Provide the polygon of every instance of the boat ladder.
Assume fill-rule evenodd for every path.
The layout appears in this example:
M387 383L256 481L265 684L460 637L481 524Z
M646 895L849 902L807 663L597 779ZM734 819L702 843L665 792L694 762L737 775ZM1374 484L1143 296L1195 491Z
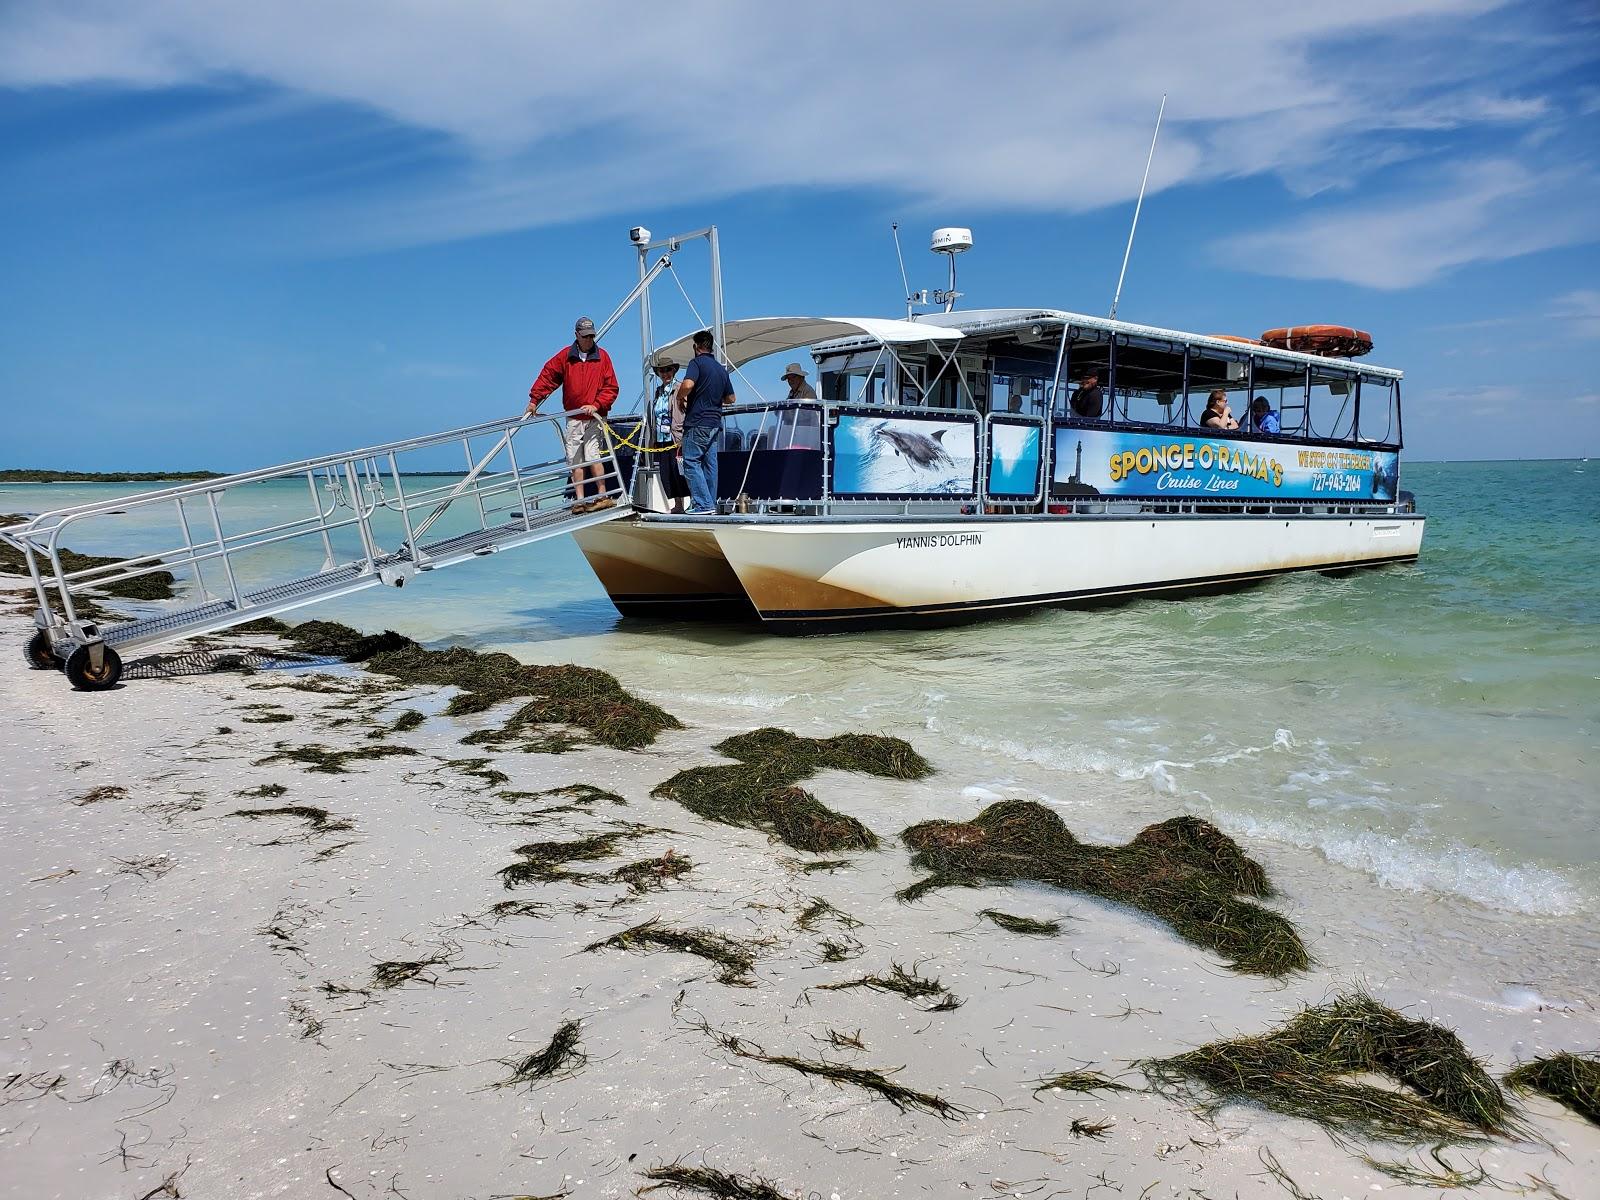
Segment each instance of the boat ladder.
M599 462L602 507L594 508L596 483L587 480L588 497L577 499L563 448L564 414L510 419L53 511L0 529L0 538L23 552L39 606L25 656L34 668L61 667L82 691L109 688L121 678L121 653L219 630L381 585L402 588L419 575L628 515L632 510L615 455L609 448ZM136 555L84 560L83 551L140 547ZM120 616L101 606L108 595L134 611ZM161 602L125 598L167 592L168 583L177 598ZM466 464L447 474L448 455Z

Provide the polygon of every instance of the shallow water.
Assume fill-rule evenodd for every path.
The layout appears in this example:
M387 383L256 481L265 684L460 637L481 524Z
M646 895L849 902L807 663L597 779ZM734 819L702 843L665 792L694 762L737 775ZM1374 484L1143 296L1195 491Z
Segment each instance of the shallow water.
M420 639L506 649L530 660L583 662L613 671L628 685L702 720L734 727L781 723L807 732L874 730L909 737L946 768L931 784L979 804L998 794L1040 794L1060 806L1080 834L1121 838L1149 817L1196 811L1238 835L1292 842L1393 887L1451 894L1488 907L1527 914L1573 914L1600 901L1600 794L1594 769L1600 701L1600 464L1557 462L1407 465L1404 483L1430 517L1421 563L1340 577L1292 576L1219 598L1137 602L1092 612L1051 611L962 629L781 639L738 628L643 624L619 619L570 539L558 539L423 579L405 591L375 590L305 613L395 629ZM0 486L0 512L40 511L133 490L111 485ZM240 522L299 500L271 484L228 514ZM87 528L69 544L88 552L148 550ZM899 811L873 823L881 832L902 828L920 814Z

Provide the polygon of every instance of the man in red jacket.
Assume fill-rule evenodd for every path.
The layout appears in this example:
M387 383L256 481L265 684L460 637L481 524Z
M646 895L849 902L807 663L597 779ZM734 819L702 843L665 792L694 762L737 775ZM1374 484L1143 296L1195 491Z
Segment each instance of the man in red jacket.
M597 345L594 322L588 317L580 317L574 326L575 341L555 354L545 364L530 390L528 412L536 412L540 404L560 387L566 416L564 446L572 471L574 497L573 514L615 507L615 500L604 494L609 488L601 461L606 451L600 417L609 411L619 393L619 386L609 354ZM585 475L594 486L595 501L590 502L584 484Z

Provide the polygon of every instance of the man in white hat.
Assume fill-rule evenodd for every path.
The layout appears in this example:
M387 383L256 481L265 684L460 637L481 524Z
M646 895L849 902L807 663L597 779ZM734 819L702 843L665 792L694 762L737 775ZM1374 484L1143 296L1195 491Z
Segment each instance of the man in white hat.
M787 364L782 379L789 384L790 389L787 400L814 400L818 398L814 389L807 381L807 373L799 362Z
M655 444L660 447L675 447L681 442L684 412L675 402L679 364L666 353L656 355L652 365L657 378L653 399L653 412ZM690 494L682 469L681 452L671 450L655 455L659 481L672 512L681 513L685 510Z

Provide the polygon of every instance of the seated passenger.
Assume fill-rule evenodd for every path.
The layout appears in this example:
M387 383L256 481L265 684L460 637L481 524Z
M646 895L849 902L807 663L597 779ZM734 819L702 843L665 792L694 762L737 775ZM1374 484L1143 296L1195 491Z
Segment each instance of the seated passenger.
M1280 434L1280 423L1278 414L1271 407L1266 397L1257 395L1251 403L1251 420L1253 428L1260 432L1271 434Z
M1072 411L1078 417L1088 419L1099 419L1103 416L1104 406L1103 396L1098 380L1098 368L1091 367L1086 369L1080 380L1079 387L1070 400Z
M1206 407L1201 417L1200 424L1203 428L1234 430L1239 428L1238 422L1233 416L1229 407L1225 391L1217 388L1210 393Z

